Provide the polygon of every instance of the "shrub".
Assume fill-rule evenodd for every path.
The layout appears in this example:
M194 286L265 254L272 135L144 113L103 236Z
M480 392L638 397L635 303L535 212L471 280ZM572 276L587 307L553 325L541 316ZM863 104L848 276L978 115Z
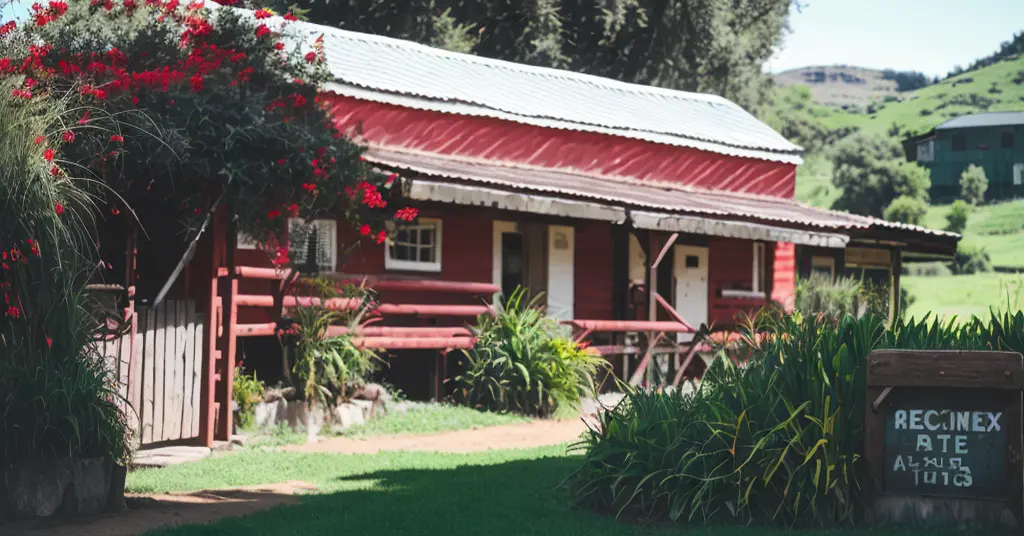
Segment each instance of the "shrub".
M969 204L961 199L957 199L952 205L950 211L946 216L947 225L945 230L956 233L962 234L966 227L971 208Z
M928 205L922 198L903 195L893 200L884 211L884 217L886 220L916 225L919 225L924 216L927 213Z
M988 186L988 181L983 168L972 163L961 175L960 179L961 195L961 199L972 205L976 205L982 203Z
M297 392L307 403L331 406L344 396L348 387L365 383L367 377L376 370L379 359L374 351L354 344L353 337L361 326L363 318L373 308L374 298L362 288L343 284L339 288L328 279L319 278L302 281L298 295L307 295L306 289L311 290L316 299L310 305L295 307L292 318L285 321L290 326L282 330L282 343L291 381ZM348 333L338 336L328 336L328 327L339 324L348 327ZM337 307L328 300L343 298L356 301L356 305Z
M884 209L900 196L905 196L927 200L930 185L929 171L916 163L905 161L902 149L895 139L883 136L875 136L857 133L846 137L836 145L833 157L834 165L832 183L841 193L834 203L833 208L870 216L881 217Z
M928 262L924 263L916 263L904 265L904 274L915 276L934 277L951 275L951 271L946 263L938 262Z
M857 297L863 288L857 279L850 277L843 277L833 278L829 275L818 273L812 273L810 277L797 279L795 293L795 309L807 313L825 313L833 315L841 315L853 312Z
M255 372L250 375L245 374L244 370L241 366L237 366L234 373L233 392L233 398L237 405L238 415L236 422L237 428L246 429L252 426L254 415L254 408L256 404L262 401L265 388L264 384L257 379Z
M545 417L551 416L559 406L578 404L582 398L595 392L595 375L608 364L602 357L561 336L559 325L538 306L540 295L528 301L526 290L517 289L504 302L494 316L485 314L479 317L475 330L478 341L470 351L465 352L464 371L455 378L455 402L475 408Z
M1024 350L1024 312L992 314L986 323L976 318L960 325L930 321L896 321L888 331L881 317L786 315L767 310L742 326L739 333L740 355L751 355L746 368L738 368L727 359L717 359L693 394L631 391L617 408L601 415L600 427L588 431L576 447L584 451L583 464L566 482L574 504L620 516L648 520L769 522L812 527L855 524L862 504L861 484L864 480L862 453L865 403L865 357L876 348L1008 350Z
M990 256L984 247L967 243L959 243L953 262L950 265L950 269L954 274L961 275L992 271L992 266Z

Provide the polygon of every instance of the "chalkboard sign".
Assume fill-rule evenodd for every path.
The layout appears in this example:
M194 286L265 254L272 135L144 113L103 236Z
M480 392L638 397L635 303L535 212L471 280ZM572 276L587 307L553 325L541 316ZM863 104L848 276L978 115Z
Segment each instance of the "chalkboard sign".
M868 355L864 457L868 475L869 517L877 522L1005 524L1007 519L1014 519L1017 527L1024 526L1024 466L1022 462L1022 393L1024 389L1024 356L1009 352L912 351L880 350Z
M883 406L884 432L884 460L883 491L889 493L989 498L1003 497L1007 488L1007 417L1004 403L984 391L969 390L944 397L930 396L926 390L908 388L890 395L891 401Z

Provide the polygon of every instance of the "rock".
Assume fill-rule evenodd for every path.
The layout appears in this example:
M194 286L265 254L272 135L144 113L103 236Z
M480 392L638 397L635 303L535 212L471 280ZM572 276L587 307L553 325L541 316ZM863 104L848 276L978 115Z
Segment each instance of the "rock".
M287 421L287 414L289 403L281 398L275 401L261 403L254 405L254 414L253 425L257 428L272 428L276 427L278 423Z
M244 435L240 434L235 434L230 437L230 443L237 446L244 447L248 438Z
M106 506L106 511L113 513L121 513L126 507L124 493L127 470L126 466L115 463L113 463L111 468L110 485Z
M65 460L47 460L44 461L20 462L7 468L3 473L6 492L7 509L14 517L49 517L58 511L64 499L65 492L72 482L73 474L72 462Z
M112 462L106 458L90 458L72 462L72 482L67 488L61 508L61 512L66 515L72 516L93 515L102 510L107 504L111 486L111 472Z

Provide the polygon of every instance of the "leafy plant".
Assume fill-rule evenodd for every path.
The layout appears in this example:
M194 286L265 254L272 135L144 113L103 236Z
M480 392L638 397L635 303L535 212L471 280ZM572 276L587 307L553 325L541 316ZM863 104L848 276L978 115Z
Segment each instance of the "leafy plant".
M990 256L984 247L974 244L961 242L958 246L957 251L952 262L950 264L950 269L953 273L959 275L992 271L992 265Z
M769 309L746 321L739 330L739 352L751 356L746 368L738 368L728 359L717 359L693 394L634 391L615 410L602 414L599 427L588 432L577 447L585 453L582 465L566 482L574 504L622 516L645 519L754 521L806 526L850 525L856 522L861 505L863 418L865 403L865 357L876 348L1024 350L1024 312L991 314L985 321L974 317L966 323L897 320L889 330L880 316L785 315Z
M886 220L905 223L915 225L919 225L927 212L928 208L927 202L923 199L919 197L913 197L905 195L901 195L892 201L885 209L883 215Z
M304 282L316 298L308 304L295 307L290 327L284 330L282 341L294 385L299 393L308 403L332 405L345 394L345 388L350 385L364 383L367 376L376 370L379 359L374 351L356 344L354 337L374 302L372 295L360 286L338 285L326 278L316 278ZM327 332L332 325L347 327L347 333L331 337ZM331 300L344 300L342 306ZM297 292L302 296L309 296L309 292Z
M607 366L607 362L600 356L561 336L559 326L539 305L540 295L528 300L527 290L519 288L505 299L494 316L487 314L479 316L474 330L478 339L473 349L465 352L464 371L455 378L455 402L479 409L548 417L562 404L578 404L581 398L594 392L596 374Z
M972 205L976 205L980 204L984 201L985 193L988 188L988 179L983 168L975 164L970 164L962 173L960 179L961 199Z
M967 223L971 210L971 205L961 199L957 199L952 205L949 212L946 216L946 230L952 232L960 234L966 229Z
M237 366L234 373L233 392L233 398L238 407L238 415L236 423L238 428L245 429L252 427L254 416L254 408L256 404L262 401L266 385L256 377L255 371L250 375L245 374L244 370L241 366Z

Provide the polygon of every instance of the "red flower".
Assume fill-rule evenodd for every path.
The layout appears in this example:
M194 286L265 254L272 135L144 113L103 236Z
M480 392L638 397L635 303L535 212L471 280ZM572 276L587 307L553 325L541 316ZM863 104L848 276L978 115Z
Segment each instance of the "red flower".
M58 176L60 173L60 169L58 166L54 165L55 166L52 166L49 172L51 176Z
M58 201L55 205L55 211L58 216L63 214L65 209L65 207L59 202Z
M280 211L275 209L267 213L267 217L270 219L274 219L278 217L281 215Z
M385 183L385 185L391 185L395 180L398 176L398 174L396 173L392 173L387 179Z
M53 339L50 337L46 337L46 343L48 348L50 348L52 347Z
M378 233L376 241L379 244L383 243L386 239L387 235L386 231L383 231L383 230Z
M299 208L297 204L295 202L287 207L286 208L287 212L290 217L297 217L299 212Z
M44 153L43 157L46 161L50 162L54 159L55 155L56 154L54 149L50 148L49 148L44 151Z
M307 103L307 99L302 95L296 94L293 99L293 106L297 108L303 106Z
M67 131L63 133L62 138L66 143L71 143L75 140L75 136L74 132L70 131Z
M311 194L315 192L316 188L316 185L311 183L304 183L303 185L302 183L302 188Z
M111 135L110 141L113 142L122 143L125 141L124 140L123 136L114 134L116 135Z
M34 139L34 143L38 145L39 144L45 140L45 136L39 136Z
M203 88L203 77L197 73L192 76L190 80L191 88L193 92L200 92Z
M270 34L271 32L270 28L265 24L261 24L256 28L255 33L257 37L263 37Z
M260 20L269 18L273 16L273 15L269 10L265 9L260 9L255 12L255 18Z
M310 63L312 63L316 61L317 57L316 53L314 52L308 52L305 56L305 60Z
M90 111L88 109L83 116L78 122L78 124L83 125L87 124L88 122L89 115Z
M10 21L0 26L0 37L4 36L15 29L16 29L16 21Z
M367 224L363 224L360 228L360 234L365 236L370 234L371 233L371 229L369 225Z
M413 221L418 215L418 209L409 207L396 211L395 216L396 219L407 221Z
M282 42L278 42L274 44L274 48L279 51L284 49L285 47L284 43Z
M16 319L20 317L21 313L18 307L14 306L9 306L6 312L6 316Z
M298 19L292 13L288 13L283 16L284 20L289 21L297 21Z

